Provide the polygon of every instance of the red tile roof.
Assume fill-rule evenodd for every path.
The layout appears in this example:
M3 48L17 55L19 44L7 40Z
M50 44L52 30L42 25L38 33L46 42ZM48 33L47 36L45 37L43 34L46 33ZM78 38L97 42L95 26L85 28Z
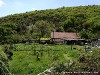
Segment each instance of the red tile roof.
M78 33L68 32L51 32L51 38L56 38L65 39L63 38L68 39L80 39L80 37Z

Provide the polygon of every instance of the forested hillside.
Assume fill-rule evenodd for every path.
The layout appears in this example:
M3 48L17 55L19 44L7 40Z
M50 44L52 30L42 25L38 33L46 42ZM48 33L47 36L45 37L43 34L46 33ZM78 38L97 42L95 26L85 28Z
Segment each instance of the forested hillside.
M37 11L37 10L29 12L18 14L10 15L5 17L1 17L0 20L0 43L5 43L13 42L17 43L18 42L22 42L23 40L30 39L38 37L50 37L50 32L54 31L61 32L65 32L63 31L70 32L76 32L80 33L82 38L90 39L96 37L100 37L100 6L94 5L92 6L87 6L71 7L64 7L56 9L52 9L44 10Z

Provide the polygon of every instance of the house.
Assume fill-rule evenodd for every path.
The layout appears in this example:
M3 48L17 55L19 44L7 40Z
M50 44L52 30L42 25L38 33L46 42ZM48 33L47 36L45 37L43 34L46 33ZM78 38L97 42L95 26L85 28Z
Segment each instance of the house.
M83 44L84 43L84 39L81 39L80 35L78 34L80 33L67 32L51 32L51 38L53 43L58 43L71 44Z

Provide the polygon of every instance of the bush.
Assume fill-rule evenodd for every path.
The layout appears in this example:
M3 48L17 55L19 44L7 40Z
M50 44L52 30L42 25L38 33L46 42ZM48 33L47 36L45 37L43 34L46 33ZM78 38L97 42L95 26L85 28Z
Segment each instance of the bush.
M1 49L0 51L0 75L11 75L9 71L8 61L7 57L3 51Z

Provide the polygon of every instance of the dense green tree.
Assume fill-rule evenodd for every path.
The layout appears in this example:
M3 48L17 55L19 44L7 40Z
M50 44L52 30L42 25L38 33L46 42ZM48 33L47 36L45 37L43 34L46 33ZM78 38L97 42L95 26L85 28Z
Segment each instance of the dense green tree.
M92 39L94 37L94 33L93 35L92 32L88 30L83 29L80 33L81 34L81 38L90 39Z
M73 31L74 23L74 19L67 19L69 20L65 20L64 23L64 30L69 32L73 32L74 30Z
M16 31L16 26L14 24L10 23L5 23L1 26L0 27L0 39L2 42L6 42L7 43L12 41L12 39L11 35L15 34L16 33L15 29Z
M53 31L53 24L49 23L46 21L40 20L42 21L37 21L35 24L36 28L37 26L37 30L40 34L40 37L47 37L45 36L49 37L50 36L50 32Z

